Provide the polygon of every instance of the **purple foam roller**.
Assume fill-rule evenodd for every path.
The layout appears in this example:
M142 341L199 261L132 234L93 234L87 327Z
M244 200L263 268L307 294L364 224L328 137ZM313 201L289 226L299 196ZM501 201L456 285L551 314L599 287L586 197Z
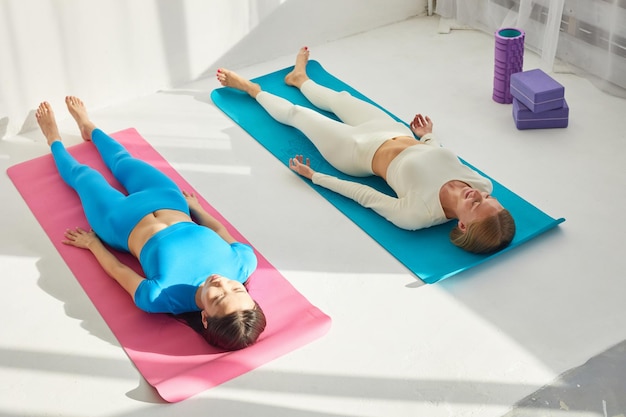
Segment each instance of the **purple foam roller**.
M523 67L524 42L525 34L523 30L514 28L502 28L495 32L494 67L494 87L492 97L494 101L505 104L511 104L513 98L510 92L510 76L514 73L521 72Z

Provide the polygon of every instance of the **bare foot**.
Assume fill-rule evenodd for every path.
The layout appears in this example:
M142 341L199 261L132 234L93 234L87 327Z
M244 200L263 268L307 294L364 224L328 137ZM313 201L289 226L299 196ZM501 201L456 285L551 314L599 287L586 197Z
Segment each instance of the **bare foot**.
M305 46L300 49L296 58L296 62L294 68L290 73L286 75L285 80L285 84L300 88L303 83L309 78L306 72L306 67L308 62L309 56L309 52L308 47Z
M223 68L219 68L216 75L219 82L224 86L234 88L241 91L245 92L251 96L251 97L255 98L257 94L261 92L261 89L259 85L248 80L242 77L233 71L228 70Z
M89 119L87 111L85 106L83 102L78 97L72 96L67 96L65 100L67 107L70 113L77 123L81 133L81 137L86 141L91 141L91 136L92 132L96 127L94 123Z
M48 102L41 102L36 112L36 119L39 125L42 132L46 138L47 142L49 146L56 141L62 141L60 136L55 118L54 113L51 106Z

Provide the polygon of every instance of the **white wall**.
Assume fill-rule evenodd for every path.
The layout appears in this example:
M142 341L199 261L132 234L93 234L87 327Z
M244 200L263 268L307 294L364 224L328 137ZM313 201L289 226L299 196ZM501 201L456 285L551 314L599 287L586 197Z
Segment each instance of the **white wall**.
M212 76L217 66L241 67L291 53L302 45L315 45L426 13L427 0L97 0L6 0L0 3L0 139L35 128L34 110L40 101L48 100L56 107L62 105L64 95L79 95L92 108L101 107L177 85L205 76Z

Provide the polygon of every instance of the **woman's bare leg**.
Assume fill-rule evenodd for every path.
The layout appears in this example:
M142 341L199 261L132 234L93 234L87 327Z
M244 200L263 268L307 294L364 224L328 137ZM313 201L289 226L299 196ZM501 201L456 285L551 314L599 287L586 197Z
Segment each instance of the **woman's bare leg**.
M41 102L36 112L36 119L39 125L42 132L46 138L48 145L51 146L53 142L57 141L61 141L61 139L55 117L54 113L51 106L48 102Z
M77 123L81 133L81 137L86 141L91 141L92 133L96 127L94 123L89 119L86 107L82 101L78 98L74 96L67 96L65 99L66 104L69 111L72 116Z

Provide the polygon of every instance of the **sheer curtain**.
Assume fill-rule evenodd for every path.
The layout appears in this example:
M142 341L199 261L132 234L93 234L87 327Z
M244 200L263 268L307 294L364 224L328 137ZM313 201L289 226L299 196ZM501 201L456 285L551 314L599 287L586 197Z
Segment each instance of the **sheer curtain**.
M603 91L626 98L626 0L437 0L435 12L443 18L450 19L459 25L472 27L491 33L500 28L507 27L522 28L526 33L525 46L542 57L542 70L558 72L574 72L588 77Z

